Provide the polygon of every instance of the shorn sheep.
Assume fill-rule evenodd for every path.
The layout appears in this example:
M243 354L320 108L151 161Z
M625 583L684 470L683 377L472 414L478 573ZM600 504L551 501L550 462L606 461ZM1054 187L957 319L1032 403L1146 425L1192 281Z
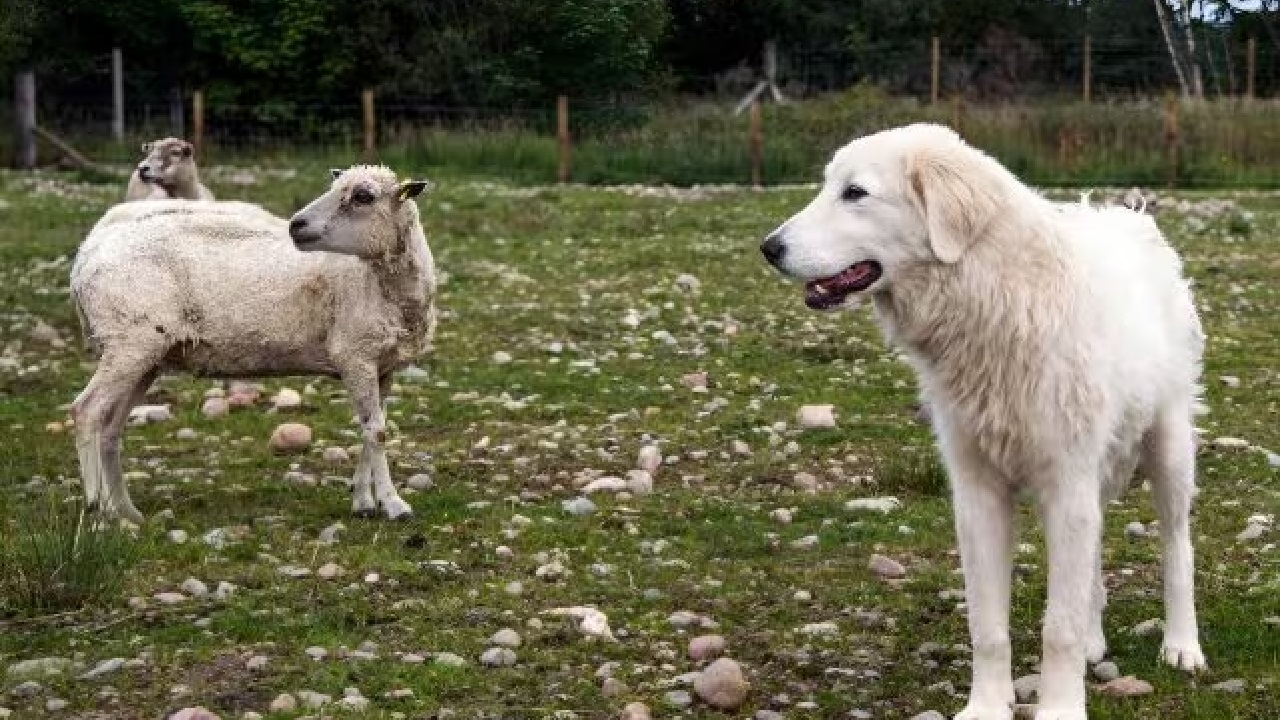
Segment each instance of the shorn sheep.
M171 137L144 144L141 151L147 154L131 174L126 191L125 201L156 199L214 200L213 194L199 181L192 144L180 139Z
M410 517L413 509L395 492L385 452L384 397L393 373L429 351L435 323L435 273L414 198L428 187L427 181L401 181L386 167L357 166L335 172L331 188L287 222L249 204L200 201L154 201L117 205L98 222L83 243L71 270L71 291L90 346L100 357L96 372L71 407L86 501L105 516L140 523L143 518L131 501L120 469L121 436L130 410L161 371L178 371L223 378L314 374L338 377L344 382L362 428L364 444L353 479L353 514L372 517L380 506L388 518Z

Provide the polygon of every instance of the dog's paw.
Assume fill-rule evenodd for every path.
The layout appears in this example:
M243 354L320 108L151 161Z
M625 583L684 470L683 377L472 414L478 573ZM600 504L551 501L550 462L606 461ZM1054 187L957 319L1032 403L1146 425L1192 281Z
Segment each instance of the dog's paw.
M1107 651L1107 642L1105 636L1099 631L1097 632L1090 632L1085 649L1087 664L1093 665L1098 663L1105 659Z
M1166 638L1161 649L1161 658L1164 663L1190 673L1195 673L1207 670L1207 663L1198 641L1194 639L1183 641Z
M954 716L954 720L1013 720L1014 712L1012 706L1008 704L979 704L971 701L961 712Z
M1034 720L1088 720L1085 707L1065 706L1055 707L1042 705L1037 708L1034 716Z

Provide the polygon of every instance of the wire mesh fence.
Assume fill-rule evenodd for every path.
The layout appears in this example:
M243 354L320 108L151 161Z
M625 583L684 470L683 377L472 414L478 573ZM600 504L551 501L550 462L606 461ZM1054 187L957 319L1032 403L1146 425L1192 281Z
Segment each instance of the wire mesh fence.
M314 161L342 165L359 159L378 160L415 170L496 176L520 182L550 182L559 178L588 183L743 183L759 177L765 183L812 181L832 150L858 135L911 121L948 123L1032 182L1047 184L1173 184L1183 186L1280 185L1280 102L1269 98L1277 88L1276 58L1244 43L1224 43L1202 63L1206 100L1169 102L1179 88L1168 58L1137 50L1123 38L1033 44L999 38L971 46L949 48L945 41L890 47L863 44L857 53L792 52L783 57L776 78L784 105L763 93L759 132L763 148L753 153L749 113L734 113L738 100L762 79L748 67L708 78L697 95L670 93L589 101L568 97L568 138L559 137L556 103L507 107L463 107L376 92L368 109L358 96L334 102L279 97L256 103L226 101L215 94L188 92L138 93L125 96L122 137L114 135L110 92L84 96L55 90L40 97L38 125L98 163L133 163L141 143L171 134L196 140L203 163L222 164ZM57 161L58 148L41 147L42 162ZM0 121L9 125L12 109L0 104Z

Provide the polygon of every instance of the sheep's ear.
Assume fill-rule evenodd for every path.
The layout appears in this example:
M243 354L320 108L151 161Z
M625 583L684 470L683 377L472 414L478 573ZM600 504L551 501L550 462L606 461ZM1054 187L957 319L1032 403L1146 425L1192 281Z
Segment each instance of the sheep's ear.
M141 145L141 151L144 153L149 154L152 150L154 146L154 142L146 142Z
M943 263L955 263L980 237L999 211L999 186L995 178L990 178L986 160L975 151L958 144L954 147L925 149L909 161L908 176L913 197L925 219L930 246L935 256Z
M193 156L194 150L193 145L189 142L182 142L181 150L182 156L188 158Z
M426 180L410 180L401 182L397 196L400 201L404 201L416 197L422 193L432 188L434 184Z
M338 179L344 171L341 169L335 168L330 169L331 179L334 180Z

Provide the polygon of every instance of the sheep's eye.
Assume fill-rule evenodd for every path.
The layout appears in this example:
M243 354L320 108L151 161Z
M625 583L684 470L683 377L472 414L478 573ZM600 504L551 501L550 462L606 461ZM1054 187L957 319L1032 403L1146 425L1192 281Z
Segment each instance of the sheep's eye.
M840 196L843 201L852 202L859 200L867 196L868 192L861 186L850 184L842 191Z
M364 188L357 188L352 194L352 201L358 204L371 204L375 200L373 193Z

